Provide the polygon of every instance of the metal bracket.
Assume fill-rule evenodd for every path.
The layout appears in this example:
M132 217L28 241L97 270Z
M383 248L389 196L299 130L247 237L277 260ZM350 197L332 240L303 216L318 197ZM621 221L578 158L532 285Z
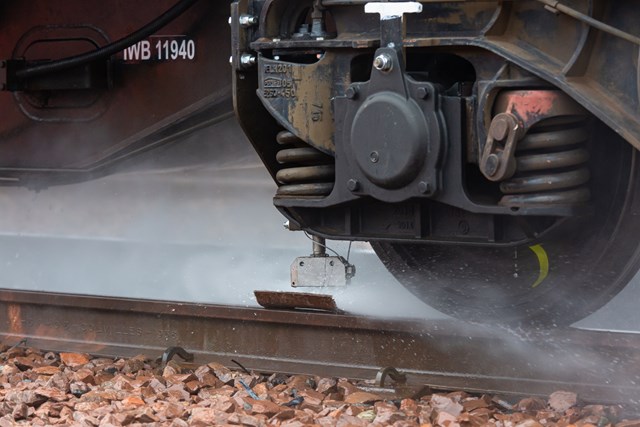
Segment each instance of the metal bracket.
M385 380L387 376L391 378L395 383L401 384L405 384L407 381L407 377L405 373L399 371L393 367L386 367L382 368L377 372L375 382L377 387L385 387Z
M347 267L343 263L339 257L331 256L325 256L321 257L315 256L310 256L306 257L299 257L295 259L291 266L291 287L337 287L346 286L351 278L354 274L355 268L351 265Z
M95 89L109 89L113 84L109 60L100 60L65 70L23 79L16 77L19 71L38 62L31 62L20 59L0 60L0 89L13 92L24 91L61 91Z
M401 17L406 13L418 13L422 12L422 4L418 2L413 1L409 2L395 2L391 3L387 2L371 2L365 4L365 13L379 13L381 20L391 19Z
M406 28L404 20L404 14L409 13L421 13L423 8L421 3L413 1L409 2L371 2L365 4L365 13L378 13L380 16L380 38L381 46L392 47L400 50L406 33Z
M516 167L515 155L516 143L524 134L523 127L514 115L507 113L500 113L494 117L489 128L487 140L480 161L480 170L486 178L492 181L501 181L510 178L515 173Z
M291 287L335 287L346 286L355 275L355 266L351 264L341 256L327 256L326 249L325 239L318 236L313 236L313 255L305 257L299 257L295 259L291 266Z
M176 355L183 359L184 361L189 362L194 362L194 355L188 352L183 348L178 346L174 346L166 349L161 358L161 366L166 366L169 361Z
M256 64L257 58L254 53L248 52L249 46L249 37L248 32L259 23L259 19L250 12L249 0L239 0L231 3L231 14L228 22L231 28L231 56L229 60L230 64L234 70L243 70L251 67Z

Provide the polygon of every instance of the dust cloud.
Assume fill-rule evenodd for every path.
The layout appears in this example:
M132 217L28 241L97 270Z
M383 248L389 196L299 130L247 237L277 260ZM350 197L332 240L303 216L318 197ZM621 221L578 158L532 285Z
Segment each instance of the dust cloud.
M4 187L0 193L0 234L3 272L0 286L7 288L249 306L257 306L253 290L289 290L289 269L294 257L311 254L311 243L302 233L286 231L282 226L284 219L271 204L275 186L234 120L230 119L194 134L185 140L153 152L116 174L92 181L49 188L38 192L22 188ZM357 274L348 288L303 290L333 294L340 308L348 312L383 317L434 319L446 317L416 299L389 274L367 244L357 243L351 252L351 260L357 267ZM600 311L575 325L583 329L638 331L638 317L634 302L640 300L640 276L635 276L632 284ZM346 256L347 242L328 242L329 247Z
M257 307L253 290L289 290L289 269L294 257L311 254L311 242L301 233L286 231L282 226L284 219L271 204L275 186L234 122L229 120L192 136L188 140L162 150L137 165L136 170L124 170L114 175L84 183L54 187L38 192L20 188L3 188L0 194L0 247L2 271L0 287L6 288ZM367 244L359 243L352 248L350 261L357 266L357 274L348 288L303 290L333 294L339 307L347 312L387 318L441 319L446 317L416 299L389 274ZM536 347L526 331L505 329L490 332L497 337L494 347L481 349L485 353L504 356L506 352L534 369L555 369L561 379L574 372L576 377L613 366L606 356L573 348L571 343L549 339L546 346L566 352L564 360L549 361L546 350ZM638 330L636 303L640 296L640 278L636 277L634 283L602 310L576 325L582 329ZM344 257L348 249L347 242L326 242ZM501 376L517 375L518 363L511 366L499 366ZM458 351L442 341L440 351ZM473 340L478 328L470 326L468 339ZM468 369L480 372L487 367L479 366ZM639 378L624 378L632 383Z
M284 219L271 204L276 187L234 120L228 120L138 161L135 166L105 178L71 185L55 186L37 192L21 188L3 188L1 194L0 247L3 263L2 287L57 292L249 306L257 306L253 290L289 290L289 269L294 257L311 254L311 243L302 233L286 231L283 226ZM334 294L339 306L348 312L388 317L443 317L416 299L393 279L366 244L358 244L351 252L351 261L357 265L358 273L348 288L303 290ZM347 245L343 242L329 242L329 246L346 256Z

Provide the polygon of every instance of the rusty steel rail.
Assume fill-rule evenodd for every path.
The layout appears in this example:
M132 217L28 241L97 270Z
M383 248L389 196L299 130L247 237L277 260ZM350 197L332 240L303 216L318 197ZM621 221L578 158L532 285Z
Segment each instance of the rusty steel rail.
M487 328L455 321L397 321L365 318L347 314L332 314L316 312L295 312L198 304L4 290L0 290L0 338L4 344L13 345L26 338L28 346L55 351L79 351L108 356L130 356L142 353L152 357L160 356L167 347L180 346L194 354L197 361L216 361L229 365L233 359L252 369L264 372L304 373L360 379L373 379L381 368L392 366L407 374L409 386L430 385L435 388L478 390L494 393L546 395L559 389L576 391L585 402L636 404L640 399L640 385L637 368L640 361L640 335L587 331L573 329L529 332Z

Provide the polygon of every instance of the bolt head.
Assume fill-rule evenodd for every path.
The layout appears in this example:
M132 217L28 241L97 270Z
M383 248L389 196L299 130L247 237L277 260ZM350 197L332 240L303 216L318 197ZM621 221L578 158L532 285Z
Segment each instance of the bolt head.
M498 156L495 154L490 154L487 158L486 162L485 163L485 172L486 172L488 176L494 176L497 172L498 168L500 164L500 160Z
M256 64L257 59L255 55L245 53L241 55L240 59L240 63L243 68L247 68L252 66Z
M354 87L352 86L348 88L347 89L345 94L348 99L356 99L358 95L358 90Z
M423 194L427 194L431 193L431 184L425 181L420 181L418 184L418 188L419 192Z
M239 24L243 27L245 28L250 27L257 24L258 22L258 18L254 16L250 15L244 15L244 14L239 17Z
M352 192L357 191L358 191L360 187L360 183L355 179L349 179L347 183L347 189Z
M429 93L427 89L424 87L419 87L417 90L417 96L421 99L426 99L429 97Z
M509 123L503 118L499 118L498 120L494 120L490 127L491 135L494 139L499 141L503 140L508 137L509 131Z
M372 151L369 156L370 160L372 163L376 163L378 162L380 157L378 152L376 151Z
M458 223L458 230L459 234L466 235L470 232L470 226L468 222L464 220L463 220Z
M375 69L382 72L386 72L390 71L393 67L393 60L388 54L384 53L377 56L374 60L373 65Z

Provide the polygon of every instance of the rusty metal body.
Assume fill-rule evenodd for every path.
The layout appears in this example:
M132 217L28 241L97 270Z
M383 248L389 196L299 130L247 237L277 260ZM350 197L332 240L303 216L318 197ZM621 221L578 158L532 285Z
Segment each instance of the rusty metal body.
M85 180L112 172L124 161L144 150L181 139L194 130L229 117L231 113L231 90L225 50L217 46L229 44L228 31L220 31L227 22L228 8L208 2L199 2L163 28L132 47L93 65L91 70L73 69L20 81L20 90L0 90L0 142L0 177L4 183L42 188L57 183ZM169 0L149 3L144 1L123 3L26 1L5 3L1 6L0 53L4 68L0 76L4 89L11 89L11 64L23 62L36 65L97 49L129 34L176 3ZM164 41L189 44L189 55L164 56Z
M510 1L430 1L390 3L342 0L295 2L285 0L239 1L232 3L232 64L234 71L234 103L242 126L280 187L273 204L301 229L326 238L373 241L378 254L397 277L419 297L443 311L464 318L509 322L527 319L550 324L571 322L598 308L630 280L638 265L634 252L621 249L635 232L636 152L640 145L637 29L634 24L635 3L586 0L551 2L540 0ZM333 162L278 162L279 153L290 146L311 148L335 158ZM303 165L306 171L326 171L321 175L287 173ZM251 26L238 25L242 16L256 17ZM585 298L582 305L564 301L577 295ZM613 273L604 281L597 278L602 270ZM282 142L282 131L291 137Z
M432 217L420 202L432 200L470 213L509 216L571 216L580 214L579 207L591 198L585 189L570 197L508 198L509 202L491 202L491 190L475 193L464 165L483 165L481 156L492 117L503 110L514 114L526 133L534 123L564 116L588 117L588 111L636 147L640 147L640 126L635 112L638 106L637 66L626 59L637 57L638 46L630 39L604 31L560 11L577 10L622 31L633 29L627 18L635 7L628 2L573 1L555 10L539 1L426 2L420 14L408 14L393 32L366 13L363 1L324 1L321 11L328 34L320 36L306 33L313 5L274 0L235 3L232 21L236 107L241 122L272 174L282 176L290 165L276 161L278 149L275 121L308 146L336 156L335 185L329 193L279 193L274 201L283 213L314 232L330 237L407 240L437 240L420 220L391 215L391 224L407 223L384 231L375 226L363 227L363 223L377 220L375 213L368 216L357 209L367 199L378 200ZM379 79L375 67L369 65L394 31L398 32L394 45L401 45L400 65ZM396 107L389 93L404 93L400 105L419 103L424 111ZM239 16L255 15L259 23L248 28L233 24ZM385 142L394 148L381 153L377 141L369 145L375 134L385 130ZM392 129L374 118L392 112L399 121ZM515 104L504 100L506 91L527 88ZM396 71L402 73L408 93L403 92L401 76L395 89L386 83ZM237 62L242 55L255 55L255 68ZM388 169L370 165L370 155L381 157ZM300 176L302 182L326 182L327 177ZM565 155L580 165L588 160L571 151ZM427 130L413 129L423 113ZM382 105L380 113L367 113L370 104ZM446 238L464 243L464 237L454 233ZM437 102L431 106L421 106L427 96ZM513 235L504 242L514 242L522 239ZM414 164L419 157L429 159L423 164ZM519 169L527 173L529 166L522 164ZM616 57L616 67L606 66Z
M507 299L507 304L492 303L489 319L533 318L550 323L569 323L596 309L625 286L638 269L636 215L638 209L636 149L640 147L637 10L633 1L572 0L372 2L356 0L240 0L232 2L174 1L96 2L30 0L0 5L0 84L0 182L37 188L97 177L134 163L137 154L180 140L191 131L230 117L232 100L240 123L278 187L274 203L294 227L324 238L373 241L382 258L405 284L430 303L454 315L482 319L486 309L465 309L474 298ZM587 302L579 307L561 301L576 294ZM227 68L229 43L231 47L231 74ZM189 161L199 162L198 153L190 153ZM459 295L464 283L470 294ZM447 265L460 258L465 265Z

